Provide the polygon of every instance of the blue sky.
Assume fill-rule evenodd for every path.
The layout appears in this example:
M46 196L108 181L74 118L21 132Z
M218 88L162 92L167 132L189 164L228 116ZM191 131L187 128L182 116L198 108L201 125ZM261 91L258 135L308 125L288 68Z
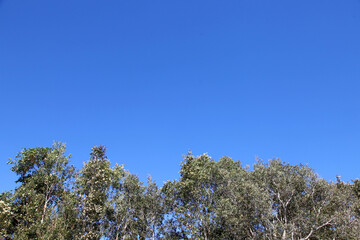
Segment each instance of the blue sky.
M360 1L317 0L290 1L244 0L214 1L210 0L182 1L121 1L117 0L101 1L85 0L63 1L33 0L0 0L0 191L14 189L16 177L5 163L24 147L50 146L54 140L65 142L72 157L72 163L79 168L87 160L92 146L102 144L107 146L111 163L126 164L126 168L144 180L149 173L161 185L164 180L178 178L179 164L189 149L196 155L206 152L216 160L225 155L249 165L253 165L256 155L265 160L277 157L291 164L306 163L327 180L334 180L337 174L347 181L359 177L360 151Z

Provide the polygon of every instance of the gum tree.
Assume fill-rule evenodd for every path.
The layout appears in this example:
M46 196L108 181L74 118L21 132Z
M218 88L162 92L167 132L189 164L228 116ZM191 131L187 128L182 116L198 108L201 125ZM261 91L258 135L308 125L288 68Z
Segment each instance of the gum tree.
M62 231L66 231L58 224L59 209L58 207L62 199L74 172L74 168L68 164L69 158L64 155L66 149L64 144L55 142L52 147L40 147L22 150L15 158L8 162L14 166L10 169L18 175L17 182L21 185L14 191L13 204L14 221L16 226L13 235L15 239L41 239L60 238L55 234L62 234Z

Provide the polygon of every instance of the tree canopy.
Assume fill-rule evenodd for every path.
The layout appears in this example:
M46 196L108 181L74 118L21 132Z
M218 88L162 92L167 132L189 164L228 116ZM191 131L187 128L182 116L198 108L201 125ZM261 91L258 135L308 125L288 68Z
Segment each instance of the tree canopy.
M50 147L40 147L21 150L14 159L10 159L11 169L18 177L18 187L12 191L0 193L0 237L4 239L117 239L247 239L291 240L296 239L360 239L360 181L344 182L338 177L336 182L328 181L321 178L308 165L290 165L278 159L273 159L266 162L258 159L251 170L229 157L223 157L217 161L206 154L195 156L190 152L185 156L180 166L180 177L176 180L170 180L160 187L150 176L146 184L142 183L137 176L131 173L121 165L112 166L106 155L106 147L102 146L93 147L88 161L84 162L82 169L77 170L69 163L70 157L65 155L66 148L64 144L56 142Z

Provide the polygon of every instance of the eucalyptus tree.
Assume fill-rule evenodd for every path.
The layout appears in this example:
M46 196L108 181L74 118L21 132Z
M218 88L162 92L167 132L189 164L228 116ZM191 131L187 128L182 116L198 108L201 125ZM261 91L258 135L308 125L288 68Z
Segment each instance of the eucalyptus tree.
M15 159L11 159L9 162L12 166L11 170L16 173L19 177L17 181L20 185L14 192L13 201L13 209L15 228L12 236L16 239L61 239L58 235L65 231L58 221L59 209L58 207L68 187L69 181L71 180L74 170L72 166L68 165L69 157L64 156L66 148L64 144L55 142L52 147L40 147L28 149L24 149L17 155Z
M123 183L123 187L122 198L119 199L120 201L118 205L120 209L127 211L125 215L125 222L124 229L122 237L124 239L145 239L146 235L146 225L145 218L143 214L142 210L144 206L144 196L145 188L142 184L137 176L128 172L126 173Z
M216 181L215 179L216 175L216 162L206 154L196 157L195 158L190 152L184 159L181 165L179 181L168 182L163 186L163 191L169 199L166 201L174 206L168 208L171 210L168 214L169 218L166 224L174 224L175 228L170 226L166 229L172 229L172 235L186 237L190 239L214 239L218 228L216 223L215 212L214 212L216 201L215 202Z
M354 184L346 182L341 181L339 176L336 183L330 182L331 186L331 198L329 202L326 214L330 216L332 220L325 230L316 235L320 238L345 239L360 239L360 228L358 208L360 202L359 201L358 194L356 191L356 180Z
M80 239L100 239L104 234L104 219L106 211L106 205L109 198L110 189L112 182L113 171L110 167L110 162L106 155L106 149L103 145L98 147L93 147L90 156L90 160L84 164L83 168L80 171L76 179L76 192L80 201L79 206L79 217L78 222L80 231L77 237Z
M118 168L119 176L121 170L121 180L118 185L112 191L111 199L108 203L106 214L107 224L107 228L106 237L110 239L135 239L139 234L139 225L141 225L140 220L138 216L139 209L143 201L143 197L144 187L140 184L139 180L136 176L131 174L127 171L123 171L123 169Z
M111 239L147 239L145 238L155 239L158 235L158 229L161 224L163 215L162 206L162 198L159 190L155 183L149 178L147 187L144 186L137 176L118 167L118 176L121 176L117 185L113 188L110 201L108 203L106 216L107 226L106 238Z
M292 165L286 164L276 158L265 164L260 161L254 165L254 179L267 195L267 201L272 212L265 221L263 230L264 236L269 239L344 239L338 234L346 232L351 228L344 230L351 222L356 223L356 218L353 213L353 192L351 188L343 183L334 184L318 177L311 168L303 165ZM350 237L343 237L346 239L358 239Z
M122 186L122 181L125 175L124 169L122 165L116 165L113 170L113 177L111 183L110 195L109 200L106 204L105 215L104 230L105 228L105 237L109 239L120 239L121 235L120 229L122 224L118 224L121 218L120 214L116 214L118 210L118 207L116 203L120 195L121 190Z
M12 202L12 194L9 192L4 192L0 194L0 238L5 239L10 239L14 232L14 220L15 222L14 208Z
M240 161L234 161L228 157L223 157L217 163L216 194L216 207L215 212L217 221L221 229L221 239L259 239L264 229L264 222L270 214L266 200L266 194L252 178L251 174L247 169L242 167Z
M147 182L146 190L145 188L143 207L141 209L141 215L143 215L144 223L146 230L146 237L152 240L159 238L160 234L160 228L163 222L164 218L164 200L159 188L156 183L149 175Z

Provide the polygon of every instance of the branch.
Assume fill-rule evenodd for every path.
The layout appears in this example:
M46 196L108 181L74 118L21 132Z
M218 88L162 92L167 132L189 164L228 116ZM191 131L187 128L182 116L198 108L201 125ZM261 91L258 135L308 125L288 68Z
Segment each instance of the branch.
M332 220L333 222L334 218L334 217L328 220L328 221L323 224L319 226L314 230L314 225L312 228L309 234L304 238L301 240L308 240L314 232L330 224Z

